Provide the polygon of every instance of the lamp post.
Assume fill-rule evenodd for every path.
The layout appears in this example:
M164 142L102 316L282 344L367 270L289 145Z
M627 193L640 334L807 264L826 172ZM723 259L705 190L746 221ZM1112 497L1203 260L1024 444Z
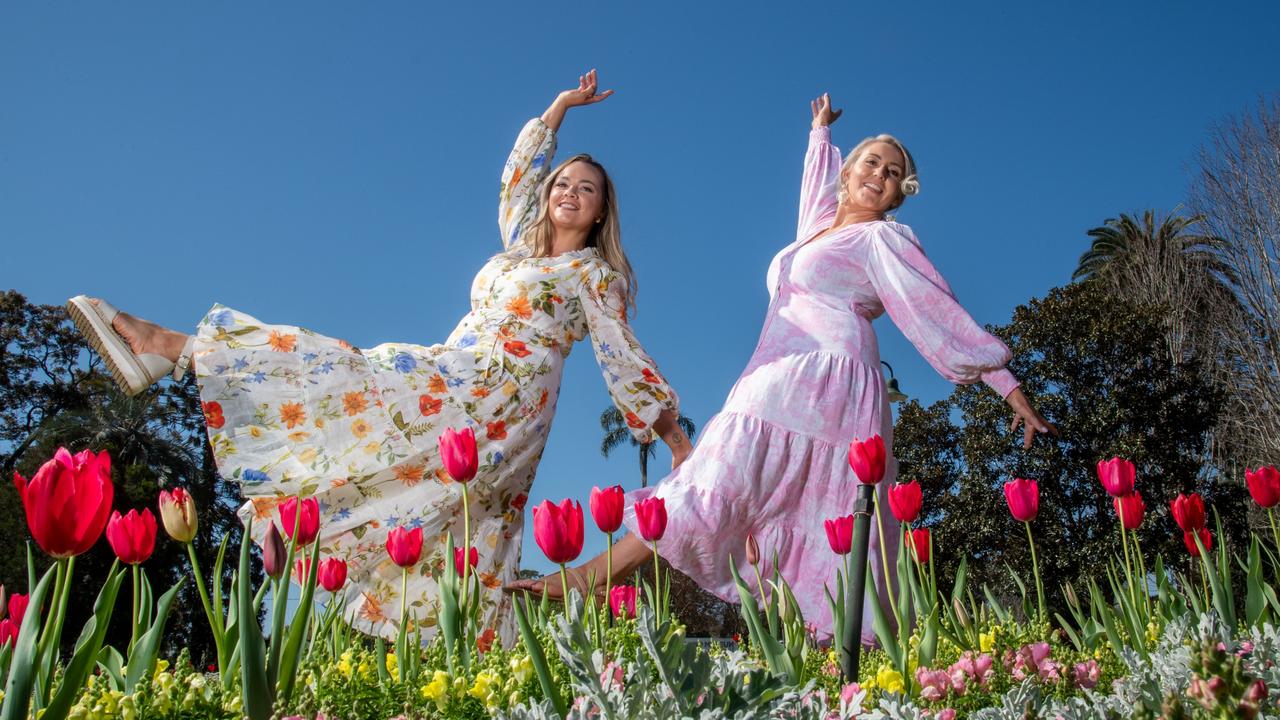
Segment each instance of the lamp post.
M845 682L857 681L861 642L862 624L866 585L870 522L875 508L875 486L859 482L854 509L854 522L851 547L852 559L852 569L846 581L847 592L844 605L844 621L845 635L841 640L841 664ZM886 397L890 403L898 403L908 398L900 389L890 364L882 360L882 364L888 369L890 376L886 383Z

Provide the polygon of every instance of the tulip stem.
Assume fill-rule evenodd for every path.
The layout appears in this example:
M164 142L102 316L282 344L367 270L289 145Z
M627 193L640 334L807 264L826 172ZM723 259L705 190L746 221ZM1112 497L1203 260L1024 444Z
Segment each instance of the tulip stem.
M399 640L396 645L396 650L407 657L407 646L404 641L407 634L408 623L407 602L407 578L408 568L402 568L401 603L401 612L399 634ZM406 657L397 656L397 671L399 682L404 683L406 679L407 666Z
M1129 553L1126 529L1123 520L1119 524L1120 533L1122 541L1122 548L1128 585L1130 601L1136 611L1137 606L1132 569Z
M140 599L140 583L139 566L136 564L131 565L132 599L131 635L127 651L127 656L132 660L132 654L138 638L140 623L139 611Z
M567 613L569 594L568 596L569 588L567 579L567 575L565 563L559 563L560 567L560 573L562 585L562 600Z
M1029 522L1024 522L1029 544L1033 566L1033 572L1036 585L1039 615L1041 622L1047 623L1048 620L1042 584L1038 567L1038 563L1037 556Z
M664 603L662 595L662 587L660 577L659 557L656 544L656 540L651 542L654 561L654 597L658 606L655 610L658 621L660 624L663 618Z
M462 492L464 515L464 536L462 566L462 589L460 606L464 616L467 615L470 562L470 528L469 505L469 496L466 483L462 483Z
M193 542L187 542L186 548L192 567L198 593L213 634L219 669L219 673L223 672L230 658L224 657L225 630L222 625L221 607L214 609L211 604L210 599L199 565ZM214 578L214 582L220 582L222 578Z
M612 550L614 539L613 532L608 532L607 537L606 566L606 583L605 602L606 606L611 606L612 564ZM612 611L606 614L608 624L612 624L613 618Z
M1273 508L1268 508L1268 516L1273 532L1273 537L1276 543L1277 549L1280 552L1280 530L1278 530Z
M1145 565L1145 561L1140 546L1140 539L1135 529L1134 534L1134 553L1136 557L1141 577L1141 591L1143 596L1147 622L1149 622L1152 616L1152 612L1150 602L1150 593L1148 589L1147 572Z
M768 605L768 601L763 584L762 577L760 572L758 563L754 563L752 564L756 577L759 591L762 603L766 606Z
M879 501L874 504L874 513L878 531L877 542L882 561L882 581L886 590L894 618L898 618L897 602L895 598L896 593L890 588L891 571L887 559L887 554ZM873 587L873 593L877 591ZM873 486L873 493L876 487Z

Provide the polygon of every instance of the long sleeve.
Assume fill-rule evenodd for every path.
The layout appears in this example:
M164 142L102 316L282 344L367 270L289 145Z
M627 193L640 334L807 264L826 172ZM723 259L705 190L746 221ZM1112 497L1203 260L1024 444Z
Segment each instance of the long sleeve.
M1004 398L1018 386L1018 381L1005 367L1012 355L1003 342L980 327L958 302L949 286L932 265L915 239L906 227L881 222L869 239L867 273L881 302L894 322L925 358L941 375L953 383L968 384L984 381Z
M838 188L839 174L842 161L839 149L831 144L829 125L811 129L802 178L797 235L798 239L808 237L818 230L821 222L826 221L824 227L829 226L834 218L838 202Z
M548 172L556 147L556 134L537 117L527 122L520 133L505 165L501 180L498 215L498 222L505 249L512 249L520 242L523 228L535 218L538 208L538 188Z
M616 406L622 413L634 437L644 443L653 439L651 427L663 409L678 411L678 397L636 339L626 319L625 279L602 263L584 273L583 284L579 296L595 353L610 394Z

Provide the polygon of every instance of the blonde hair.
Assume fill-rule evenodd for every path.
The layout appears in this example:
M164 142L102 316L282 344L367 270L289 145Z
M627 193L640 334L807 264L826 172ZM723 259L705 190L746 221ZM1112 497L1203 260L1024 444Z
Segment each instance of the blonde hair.
M595 248L610 268L621 276L626 284L626 312L628 316L634 316L637 285L635 275L621 244L620 224L616 190L606 169L588 154L578 154L562 162L551 172L538 191L540 206L536 217L528 231L524 232L524 238L534 257L546 257L551 254L554 231L549 214L549 196L558 176L573 162L584 162L595 168L603 178L603 214L599 222L593 224L586 241L586 247Z
M912 156L903 143L891 134L880 134L875 136L866 138L853 148L841 167L838 194L838 200L842 205L845 201L847 196L844 177L846 173L868 145L877 142L887 143L898 149L904 159L905 165L903 178L900 183L900 194L895 203L888 209L893 210L901 206L907 196L911 196L919 193L920 187L916 166Z

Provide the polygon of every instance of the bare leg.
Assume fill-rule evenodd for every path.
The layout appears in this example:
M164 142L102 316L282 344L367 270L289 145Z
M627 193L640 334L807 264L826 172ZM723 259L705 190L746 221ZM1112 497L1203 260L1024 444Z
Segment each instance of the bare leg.
M610 584L617 585L630 575L651 557L651 550L635 535L629 533L613 545L613 576ZM607 553L601 553L580 566L569 570L569 586L585 593L589 578L594 578L597 592L602 593L605 585L604 579L607 571ZM538 595L542 594L545 586L547 596L553 599L562 599L561 582L558 573L535 580L518 580L503 586L507 592L525 591Z
M134 353L140 355L146 353L157 354L171 361L177 361L189 336L119 311L113 322L113 329L127 342Z

